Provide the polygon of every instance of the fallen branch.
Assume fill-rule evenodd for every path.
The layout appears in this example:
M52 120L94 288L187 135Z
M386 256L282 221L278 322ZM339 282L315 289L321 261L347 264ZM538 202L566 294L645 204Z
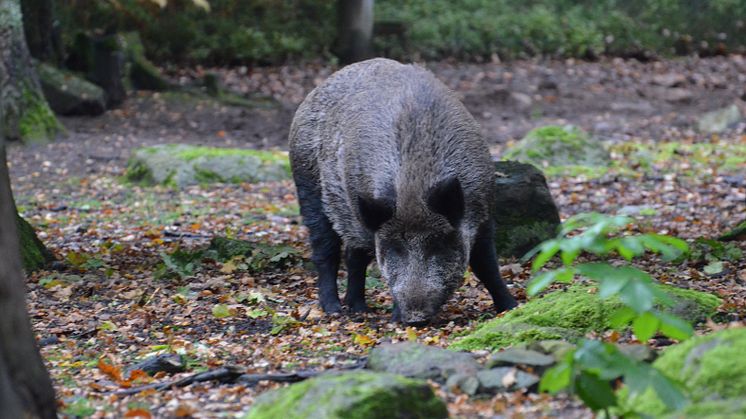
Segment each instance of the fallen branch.
M133 395L148 390L161 391L176 387L184 387L199 382L216 381L223 384L229 384L238 383L249 386L253 386L257 384L261 381L268 381L292 383L315 377L321 374L330 372L351 370L363 368L366 363L366 358L361 358L355 364L337 369L323 370L312 370L287 373L275 373L253 374L245 373L243 368L238 366L226 366L204 372L194 374L174 381L163 383L154 383L138 387L114 391L107 393L120 396Z

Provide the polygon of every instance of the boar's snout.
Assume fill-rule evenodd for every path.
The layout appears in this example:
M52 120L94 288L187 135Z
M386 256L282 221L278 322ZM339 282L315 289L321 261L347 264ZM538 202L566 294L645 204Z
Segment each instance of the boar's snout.
M394 290L394 297L398 311L394 316L399 321L409 326L422 327L432 322L437 316L442 306L447 298L442 289L433 289L426 292L414 293L410 287L406 292L397 292L397 289Z

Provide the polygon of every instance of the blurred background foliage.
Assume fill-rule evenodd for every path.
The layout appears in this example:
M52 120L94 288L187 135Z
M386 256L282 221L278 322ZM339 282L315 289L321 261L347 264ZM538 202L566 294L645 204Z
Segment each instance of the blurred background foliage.
M377 54L400 59L429 59L454 58L472 60L488 59L495 53L502 59L538 56L593 58L602 55L645 58L653 55L663 56L697 53L704 55L746 51L746 0L376 0L375 5L376 34L374 41ZM330 57L336 31L336 0L210 0L210 12L187 0L170 0L165 8L149 0L70 0L59 3L59 13L66 45L71 45L78 31L99 34L137 30L141 34L148 57L160 63L197 63L205 65L276 64L296 60Z

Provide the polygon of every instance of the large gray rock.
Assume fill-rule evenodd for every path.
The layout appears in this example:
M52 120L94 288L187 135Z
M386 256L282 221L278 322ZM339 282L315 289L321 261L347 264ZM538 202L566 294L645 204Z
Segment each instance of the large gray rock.
M498 255L502 257L520 257L544 240L555 237L560 225L560 219L558 210L547 185L546 180L542 172L530 164L521 163L512 161L497 161L495 165L497 176L497 189L495 203L495 244Z
M258 397L245 418L250 419L301 418L327 419L346 418L366 419L389 418L447 418L448 414L445 403L436 397L428 384L423 381L410 379L393 374L362 371L354 371L344 373L326 374L280 389L267 392Z
M402 342L393 344L384 344L376 347L369 353L367 368L372 370L398 374L414 378L431 379L443 382L450 376L457 374L474 374L481 368L471 354L462 352L456 352L436 347L427 346L412 342Z
M72 73L61 70L45 63L38 63L37 70L44 95L52 110L56 113L62 115L88 115L93 116L102 114L106 108L105 95L103 89Z
M290 179L290 169L286 153L271 151L204 147L178 144L168 144L136 149L130 158L125 177L130 181L147 185L160 184L177 187L181 187L193 184L259 182Z
M491 368L493 367L522 365L537 368L544 368L553 365L555 362L555 358L551 356L533 350L515 347L513 348L508 348L502 351L494 353L487 362L487 367Z
M539 376L525 372L513 367L499 367L480 371L476 374L480 384L480 392L489 393L495 393L505 391L514 391L520 389L527 389L537 384L540 380Z

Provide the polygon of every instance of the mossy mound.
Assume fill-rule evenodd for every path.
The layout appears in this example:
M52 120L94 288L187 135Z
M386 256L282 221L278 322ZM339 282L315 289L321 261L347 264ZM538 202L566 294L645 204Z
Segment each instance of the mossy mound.
M273 418L316 418L320 419L343 418L365 419L370 418L444 418L448 416L445 403L436 397L427 382L409 379L393 374L361 371L327 374L260 395L245 418L250 419Z
M746 327L719 331L708 335L696 337L668 348L652 365L660 371L683 384L694 404L686 411L696 412L700 411L710 414L722 413L726 410L716 410L714 402L726 400L734 405L740 403L738 410L742 415L746 410L743 397L746 393L746 362L743 362L743 355L746 351ZM665 406L651 390L629 401L638 411L653 415L659 415L666 412ZM671 417L743 417L745 416L701 416L697 415L681 416L677 413Z
M37 236L32 226L26 220L17 215L17 226L20 244L20 249L23 269L27 272L31 272L40 269L55 260L54 256L46 247Z
M536 298L498 318L489 321L477 327L474 331L454 342L449 348L458 350L499 349L505 347L545 340L554 340L558 339L573 342L590 332L601 332L611 329L610 316L623 305L616 299L602 300L592 292L592 287L581 285L574 285L565 290L550 292L541 297ZM713 314L722 301L716 296L696 291L680 289L664 285L664 290L672 296L675 305L667 310L693 322L700 321Z
M129 161L125 178L131 182L149 185L158 184L179 187L196 184L258 182L290 179L290 168L287 153L272 151L220 148L173 144L140 148L134 151Z
M538 167L607 167L610 163L610 155L601 142L588 135L585 131L573 126L546 126L532 130L516 144L505 152L502 157L508 160L513 160L532 164Z

